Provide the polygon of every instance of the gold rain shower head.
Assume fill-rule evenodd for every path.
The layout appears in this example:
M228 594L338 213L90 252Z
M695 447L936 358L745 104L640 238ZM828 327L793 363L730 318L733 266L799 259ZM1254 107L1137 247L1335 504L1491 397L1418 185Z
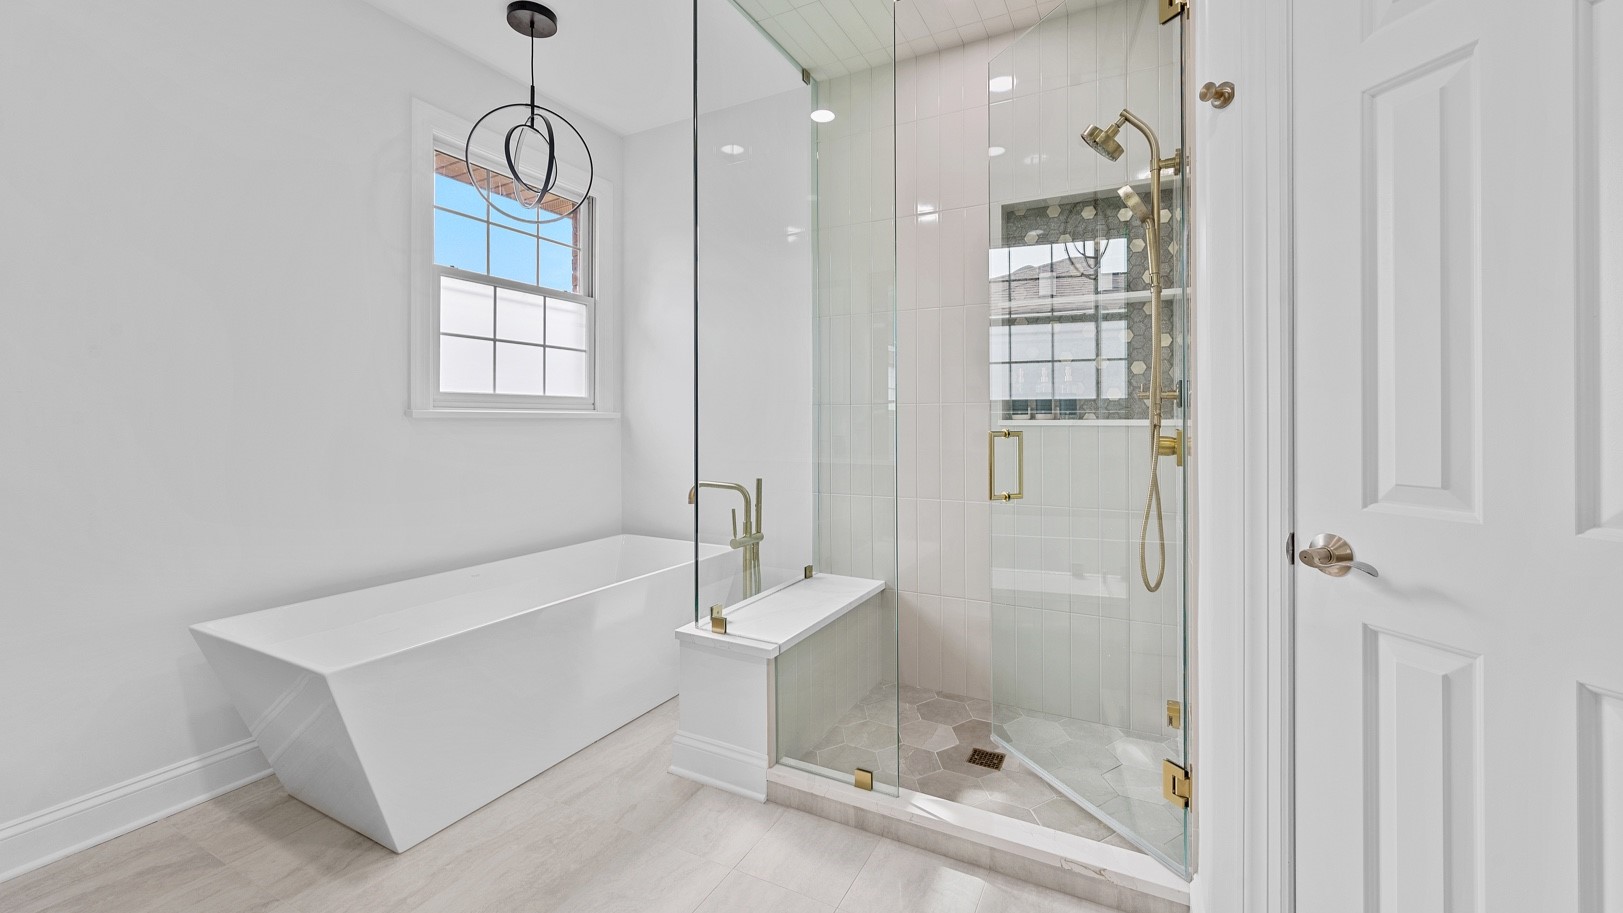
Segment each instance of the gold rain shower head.
M1116 137L1125 122L1125 118L1120 118L1109 128L1101 128L1095 124L1090 124L1081 136L1084 142L1102 156L1111 161L1118 161L1124 153L1124 148Z

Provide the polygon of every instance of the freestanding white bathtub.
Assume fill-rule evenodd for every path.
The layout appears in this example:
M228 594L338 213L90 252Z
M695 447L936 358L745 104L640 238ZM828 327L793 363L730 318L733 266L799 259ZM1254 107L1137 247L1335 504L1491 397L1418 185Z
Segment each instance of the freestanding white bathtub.
M691 542L623 535L195 625L191 632L289 793L396 852L400 853L678 693L678 651L670 630L694 615L694 546ZM724 546L700 545L700 568L704 590L726 589L739 570Z

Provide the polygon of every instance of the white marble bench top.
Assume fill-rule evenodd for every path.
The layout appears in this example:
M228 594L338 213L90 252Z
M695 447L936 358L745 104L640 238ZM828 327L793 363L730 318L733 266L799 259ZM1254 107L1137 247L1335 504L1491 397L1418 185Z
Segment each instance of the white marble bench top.
M884 581L827 574L817 574L768 591L732 607L726 613L729 629L726 635L711 633L707 623L700 625L685 624L676 630L677 638L696 646L766 658L775 657L883 591Z

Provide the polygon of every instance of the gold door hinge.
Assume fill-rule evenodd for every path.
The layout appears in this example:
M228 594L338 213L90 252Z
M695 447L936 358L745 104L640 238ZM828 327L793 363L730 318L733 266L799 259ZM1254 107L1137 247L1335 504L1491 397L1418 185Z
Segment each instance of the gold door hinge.
M1167 724L1169 728L1176 729L1181 729L1182 713L1181 703L1176 700L1168 700L1166 704Z
M723 614L723 604L716 604L711 607L709 612L712 632L718 634L727 634L727 621Z
M854 770L853 785L858 788L871 791L873 788L873 772L865 769L858 768Z
M1192 773L1168 759L1163 761L1163 795L1168 802L1180 808L1187 808L1192 794Z
M1164 25L1188 10L1188 0L1160 0L1160 21Z

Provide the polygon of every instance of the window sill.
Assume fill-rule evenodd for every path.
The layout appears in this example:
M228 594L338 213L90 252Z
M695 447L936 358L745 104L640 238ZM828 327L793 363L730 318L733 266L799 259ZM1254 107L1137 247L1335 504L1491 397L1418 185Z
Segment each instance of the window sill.
M407 415L412 418L427 419L444 419L448 418L463 419L581 419L585 420L604 419L619 420L621 413L589 410L501 409L460 408L444 408L418 409L407 409Z

